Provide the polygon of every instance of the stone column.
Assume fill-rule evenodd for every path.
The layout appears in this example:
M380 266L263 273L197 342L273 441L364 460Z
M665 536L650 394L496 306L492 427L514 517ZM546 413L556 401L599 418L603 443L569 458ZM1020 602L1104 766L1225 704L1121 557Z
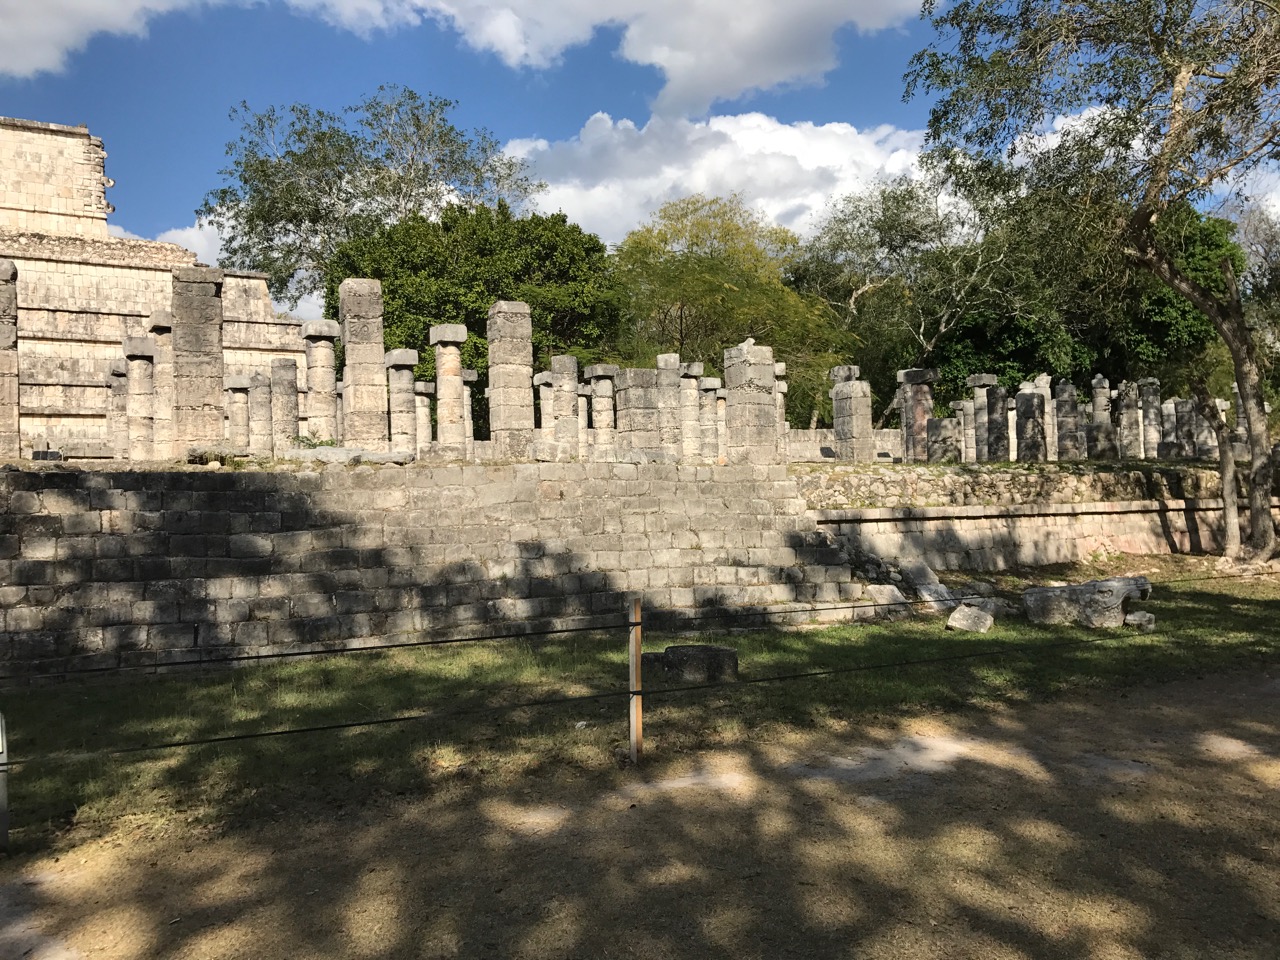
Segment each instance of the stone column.
M251 378L246 376L228 376L225 381L227 409L227 441L229 449L238 453L247 453L250 448L250 427L249 394L251 386Z
M1194 402L1188 399L1175 398L1174 402L1178 455L1185 459L1193 459L1197 455L1195 439L1195 409Z
M957 418L928 418L926 425L927 463L961 463L963 434L960 422Z
M174 457L174 417L175 395L172 314L167 310L155 310L150 315L148 327L155 344L155 356L153 370L155 388L153 418L153 445L156 459L170 459Z
M332 441L338 438L335 354L334 344L342 332L339 324L331 320L313 320L302 323L302 331L306 352L308 396L308 430L311 437L318 441Z
M578 373L577 359L570 355L560 355L551 357L552 412L554 420L554 440L564 448L564 456L556 459L571 459L578 443L578 405L577 401Z
M727 393L726 416L728 462L732 464L771 464L780 462L775 393L775 368L772 348L755 345L753 340L749 339L743 343L724 351L724 368Z
M490 432L495 456L500 459L524 459L528 457L533 439L534 419L532 382L533 368L532 333L530 309L526 303L515 301L498 301L490 308L486 330L489 354L489 392Z
M1162 435L1161 412L1160 381L1154 378L1143 378L1137 384L1141 400L1142 408L1143 459L1156 459L1159 455L1159 451Z
M592 393L592 389L589 383L581 383L577 384L577 402L578 442L577 459L585 461L590 457L590 412Z
M249 452L255 456L268 457L273 456L272 395L272 380L260 372L251 375L249 394Z
M344 431L343 416L345 400L346 385L345 380L337 384L336 393L336 404L335 411L336 433L335 438L341 446L345 435Z
M679 354L662 354L656 358L656 393L658 424L658 438L662 462L676 462L680 460L682 450L680 360Z
M933 413L933 396L931 384L937 377L937 370L917 368L898 371L897 378L902 387L902 417L904 462L925 462L927 458L927 424Z
M112 362L109 377L111 394L108 425L112 454L115 459L124 460L129 457L128 402L128 383L127 379L128 361L122 358Z
M1043 394L1036 388L1020 391L1016 398L1017 416L1018 462L1047 462L1047 447L1045 403Z
M433 326L430 331L429 342L435 349L437 434L438 442L445 456L455 459L464 458L466 449L465 389L462 375L461 346L467 339L466 326L459 324L442 324Z
M700 450L700 459L707 463L716 463L719 457L717 395L722 388L721 379L704 377L698 380L699 400Z
M1121 456L1125 459L1141 459L1143 454L1143 426L1138 403L1138 388L1136 384L1125 381L1121 383L1118 389L1118 400L1120 407L1120 419L1119 442Z
M1160 459L1176 459L1180 454L1178 441L1177 428L1176 402L1172 397L1163 401L1161 405L1161 420L1162 428L1159 455Z
M702 430L700 416L699 382L704 372L704 364L700 362L682 363L680 372L681 461L688 463L696 463L701 459L702 445Z
M975 431L973 421L974 406L972 400L952 401L949 405L953 411L954 419L958 422L962 440L962 462L971 463L976 461L976 446Z
M172 268L172 320L174 399L174 455L184 459L191 448L220 446L224 440L222 302L224 272L214 268L182 266Z
M463 396L464 447L465 457L468 461L473 461L475 457L475 441L473 395L473 386L478 380L478 372L474 370L462 369Z
M1115 460L1119 454L1115 429L1110 418L1110 382L1100 374L1092 379L1092 421L1087 431L1088 455L1090 459L1105 460Z
M991 462L1008 462L1010 458L1010 444L1007 415L1007 394L1005 388L996 383L987 384L985 392L987 396L987 460Z
M296 360L289 358L274 358L271 367L271 393L270 406L273 456L279 457L296 448L299 433L298 376Z
M829 393L832 403L835 440L835 454L838 459L859 462L870 462L875 458L870 384L858 379L861 370L856 366L839 366L831 369L828 373L834 384Z
M0 459L17 459L20 455L20 437L17 334L17 266L10 260L0 258Z
M1234 429L1232 435L1233 444L1248 444L1248 420L1240 396L1239 385L1233 382L1232 387L1233 396L1232 400L1235 413Z
M383 300L380 281L370 279L349 278L341 283L339 289L339 318L344 349L344 383L342 422L342 445L377 452L389 450L389 428L387 382L384 366Z
M1033 381L1035 389L1043 398L1046 454L1046 459L1051 462L1058 461L1058 427L1056 415L1056 407L1051 386L1051 377L1047 374L1040 374L1035 377Z
M1010 440L1010 459L1015 462L1018 460L1017 431L1017 416L1016 395L1007 399L1006 418L1006 426Z
M716 391L717 451L717 463L722 465L728 463L728 446L727 389L721 388Z
M390 440L390 452L417 455L417 414L414 387L414 368L419 360L417 351L409 349L397 349L384 353L384 364L387 379Z
M552 375L549 371L543 371L533 376L532 382L538 393L538 429L541 435L539 439L545 442L551 441L554 437L554 411L553 401L554 395Z
M619 450L643 461L661 460L659 439L657 399L657 370L626 368L619 372L615 385L617 443Z
M997 385L997 377L989 374L976 374L967 378L966 385L973 390L974 416L974 443L977 462L986 462L988 458L988 409L987 392L989 388Z
M1055 407L1058 432L1058 460L1063 461L1076 461L1082 459L1083 453L1079 440L1080 435L1077 391L1074 385L1066 381L1060 381L1056 388Z
M425 459L431 453L432 435L431 400L434 393L434 383L414 382L414 389L416 454L419 459Z
M591 419L593 434L591 457L596 460L611 461L616 459L616 444L614 402L614 381L619 373L618 367L610 364L589 365L582 374L591 384Z
M128 366L127 385L128 459L135 461L154 460L153 432L154 398L154 366L155 344L151 337L126 337L122 345Z

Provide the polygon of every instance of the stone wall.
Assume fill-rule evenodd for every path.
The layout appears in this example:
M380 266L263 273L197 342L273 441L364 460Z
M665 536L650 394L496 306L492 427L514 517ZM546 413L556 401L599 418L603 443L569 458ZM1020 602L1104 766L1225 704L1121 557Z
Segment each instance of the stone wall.
M0 674L17 675L32 671L236 656L267 650L312 650L417 636L498 632L510 627L618 621L625 593L642 592L651 607L697 614L752 606L781 619L808 619L807 606L858 600L862 585L852 582L848 561L817 528L785 467L546 463L499 466L330 466L322 470L132 470L115 467L80 469L34 464L0 469Z
M44 123L0 117L0 157L5 158L0 170L0 230L48 234L74 235L106 238L106 218L111 209L105 198L105 189L112 184L104 174L105 153L101 139L90 135L86 128Z

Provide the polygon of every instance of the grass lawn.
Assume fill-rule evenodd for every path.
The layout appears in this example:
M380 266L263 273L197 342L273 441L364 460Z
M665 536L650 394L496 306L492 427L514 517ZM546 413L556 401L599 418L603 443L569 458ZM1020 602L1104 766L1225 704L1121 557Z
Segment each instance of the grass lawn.
M497 788L529 777L616 779L626 734L626 696L531 708L524 701L626 691L626 634L622 628L612 634L571 634L538 641L501 641L260 665L236 670L108 679L0 691L13 759L99 756L17 768L8 777L14 846L29 851L45 847L68 825L92 828L134 817L204 820L267 816L302 805L347 806L394 794L445 794L482 779ZM790 632L708 633L697 640L737 647L743 680L993 651L1003 655L843 673L820 678L751 683L696 693L656 692L645 700L649 762L658 766L702 748L775 739L796 728L838 731L877 715L968 709L997 701L1042 700L1076 688L1144 684L1272 663L1280 658L1280 575L1218 580L1210 559L1127 557L1091 566L1052 569L998 578L997 587L1010 598L1028 584L1131 572L1174 582L1156 588L1144 608L1157 615L1157 634L1036 627L1008 618L985 636L946 632L943 617ZM422 714L409 722L109 756L101 752L143 745ZM690 640L647 634L646 650Z

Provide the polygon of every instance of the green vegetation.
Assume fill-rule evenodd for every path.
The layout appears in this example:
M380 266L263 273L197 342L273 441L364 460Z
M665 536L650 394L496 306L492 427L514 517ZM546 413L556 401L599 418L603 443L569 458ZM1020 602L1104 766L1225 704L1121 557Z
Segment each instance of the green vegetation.
M445 793L476 777L506 786L534 776L609 778L616 776L616 749L626 741L626 697L522 709L524 701L626 692L625 630L604 634L576 634L538 643L508 641L335 657L200 674L180 674L6 691L3 701L13 758L60 757L142 745L421 714L426 718L404 723L259 739L19 768L9 778L17 844L30 850L70 823L91 827L124 818L266 816L300 804L355 805L388 793ZM745 679L1007 650L1004 656L834 674L824 678L747 684L695 693L647 697L646 728L655 764L705 747L772 738L791 728L835 728L876 715L1050 697L1073 689L1130 685L1274 663L1280 658L1280 641L1269 613L1280 599L1280 581L1273 577L1169 583L1142 607L1156 613L1161 632L1151 635L1036 627L1008 619L985 637L945 632L941 619L787 632L767 631L700 638L737 647ZM1143 559L1142 570L1155 580L1213 576L1206 561ZM1121 571L1114 559L1109 566L1043 571L1039 576L1081 578ZM683 641L649 633L648 650ZM1006 577L997 585L1016 590L1025 584Z

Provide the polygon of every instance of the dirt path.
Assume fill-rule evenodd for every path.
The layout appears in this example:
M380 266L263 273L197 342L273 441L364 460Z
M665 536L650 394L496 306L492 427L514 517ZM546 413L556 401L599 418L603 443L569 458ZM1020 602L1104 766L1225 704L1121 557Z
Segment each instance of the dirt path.
M422 801L276 823L117 831L54 856L0 869L0 894L21 890L22 904L0 912L0 943L32 943L31 957L179 958L605 957L1129 958L1276 957L1280 940L1280 680L1257 675L1214 678L959 717L920 718L844 741L804 738L702 756L684 768L636 773L622 789L603 794L571 782L531 781L502 796L477 788L461 801Z

